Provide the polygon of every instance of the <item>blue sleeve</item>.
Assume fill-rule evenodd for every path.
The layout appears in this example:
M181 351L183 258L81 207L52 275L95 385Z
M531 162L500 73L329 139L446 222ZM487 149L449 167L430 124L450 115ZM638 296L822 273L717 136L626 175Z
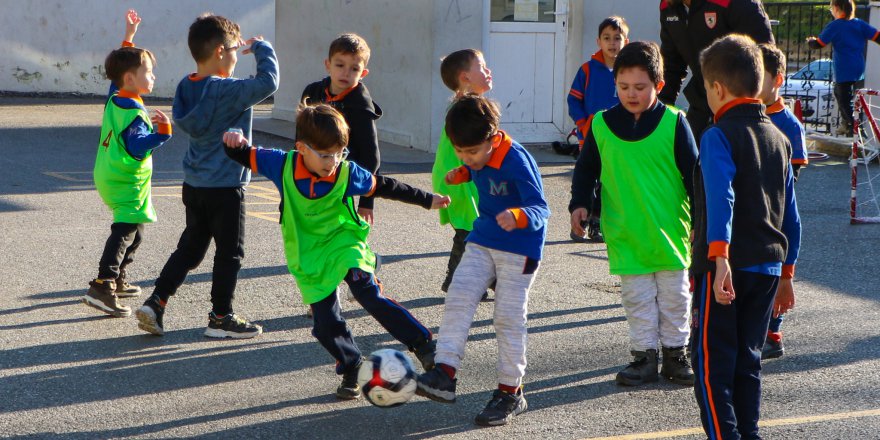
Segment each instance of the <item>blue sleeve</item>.
M124 131L121 136L126 149L131 156L139 160L143 159L153 150L160 147L171 138L171 134L164 134L154 133L147 124L138 116Z
M877 35L877 29L872 26L868 23L861 20L859 20L861 25L861 35L864 39L869 40L873 40Z
M527 158L521 159L522 165L517 167L510 174L522 199L521 206L515 207L521 209L528 219L528 224L525 229L532 231L536 231L545 226L550 215L550 210L544 196L540 173L535 163Z
M825 45L831 44L832 40L836 34L834 25L835 21L833 21L826 26L820 33L817 38Z
M239 108L249 108L269 97L277 91L279 85L278 62L274 49L268 41L257 41L250 47L256 58L257 72L254 77L247 79L240 79L230 82L229 89L222 92L235 97L235 105Z
M791 265L795 264L799 255L799 250L801 242L801 225L794 187L793 170L790 165L786 178L785 209L783 219L782 229L788 241L788 251L784 263L786 265Z
M792 115L792 118L790 124L789 133L786 133L792 147L792 163L803 164L807 159L807 153L805 139L805 130L802 124Z
M730 144L719 128L709 128L703 134L700 144L700 164L703 178L706 197L707 225L707 243L719 241L731 243L733 211L735 196L732 185L737 170L732 158Z
M268 149L256 147L255 157L256 165L256 169L251 170L264 176L273 182L281 193L283 185L283 171L288 152L278 149Z
M588 117L585 107L584 95L585 91L585 83L586 77L583 67L579 68L573 81L567 99L569 117L577 124ZM583 140L583 135L580 130L575 130L579 140Z
M373 174L359 165L353 162L349 162L350 168L349 184L346 190L346 196L360 196L369 194L373 191L375 184L375 180Z

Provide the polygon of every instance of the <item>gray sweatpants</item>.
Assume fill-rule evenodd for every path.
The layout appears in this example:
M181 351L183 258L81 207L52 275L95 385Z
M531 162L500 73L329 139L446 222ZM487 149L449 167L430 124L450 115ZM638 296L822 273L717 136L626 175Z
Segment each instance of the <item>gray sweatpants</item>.
M663 347L672 348L686 346L690 332L688 322L691 299L687 270L673 270L637 275L621 275L621 297L628 324L632 349L636 351L644 351L648 349L658 349L658 339Z
M472 321L481 297L493 280L496 280L494 310L494 324L498 346L497 376L500 384L517 387L521 385L526 366L527 318L528 293L537 271L537 262L521 255L491 249L469 242L460 263L456 270L446 298L442 323L440 328L435 361L459 369L465 354L465 346Z

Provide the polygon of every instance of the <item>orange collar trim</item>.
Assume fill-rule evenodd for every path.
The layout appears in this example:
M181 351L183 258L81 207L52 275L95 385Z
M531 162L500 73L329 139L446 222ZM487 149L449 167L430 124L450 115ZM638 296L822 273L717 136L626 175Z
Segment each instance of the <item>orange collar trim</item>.
M501 137L497 144L493 146L492 156L485 165L499 170L503 161L512 146L512 139L503 131L499 130Z
M128 98L136 101L142 104L143 106L143 101L141 97L136 93L132 93L122 89L118 89L117 96L123 98Z
M188 76L188 78L189 80L194 81L200 81L205 79L209 77L207 76L198 76L198 74L197 73L193 73Z
M727 111L736 106L744 104L759 104L762 102L758 99L754 98L735 98L727 103L715 114L714 118L714 122L717 123L718 121Z
M358 81L355 85L349 88L334 96L330 94L329 87L325 88L325 92L326 102L334 102L343 100L350 92L357 88L360 84Z
M767 107L766 112L768 115L777 113L782 112L785 108L784 100L781 96L775 102Z
M601 62L604 66L605 60L604 55L600 49L599 51L598 51L592 55L591 59Z
M319 182L327 182L332 183L336 181L337 174L334 169L334 173L326 177L319 177L314 174L305 166L302 154L297 153L297 157L294 172L294 180L311 179L312 183Z

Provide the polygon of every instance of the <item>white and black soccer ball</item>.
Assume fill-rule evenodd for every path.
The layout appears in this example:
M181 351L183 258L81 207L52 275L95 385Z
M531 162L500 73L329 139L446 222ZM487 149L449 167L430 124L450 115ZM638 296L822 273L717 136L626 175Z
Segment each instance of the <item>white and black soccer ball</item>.
M361 365L358 375L358 382L366 399L375 406L387 408L401 405L408 401L415 393L417 387L416 374L412 360L405 353L392 349L381 349L372 353Z

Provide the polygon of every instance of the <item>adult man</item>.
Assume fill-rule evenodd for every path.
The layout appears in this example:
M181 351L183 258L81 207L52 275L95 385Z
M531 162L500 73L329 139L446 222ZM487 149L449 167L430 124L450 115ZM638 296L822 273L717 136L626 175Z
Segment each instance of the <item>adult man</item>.
M700 52L718 38L734 33L748 35L758 43L774 42L768 18L760 0L664 0L660 1L661 52L664 63L664 77L665 85L658 98L667 105L674 105L689 67L693 76L684 89L684 94L689 104L687 118L695 137L699 140L702 132L711 122L712 115L707 102L699 61Z

